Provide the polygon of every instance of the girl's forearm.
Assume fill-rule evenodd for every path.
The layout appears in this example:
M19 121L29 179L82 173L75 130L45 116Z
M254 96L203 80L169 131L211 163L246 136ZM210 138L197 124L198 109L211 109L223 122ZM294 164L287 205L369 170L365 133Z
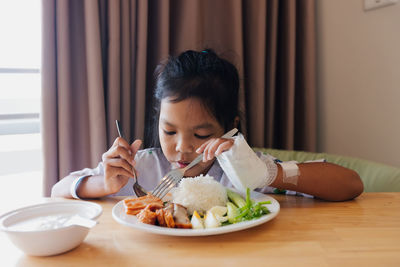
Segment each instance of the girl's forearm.
M81 198L96 198L101 197L107 195L107 192L105 192L104 181L104 176L91 176L84 179L80 184L77 191L77 195ZM72 198L70 191L70 187L73 182L79 176L66 176L65 178L61 179L58 183L53 186L51 196L53 197L57 197Z
M278 165L278 174L275 180L271 185L272 186L281 189L291 190L312 195L318 198L330 201L343 201L355 198L363 192L363 184L358 174L354 171L335 164L319 162L317 163L308 163L298 164L299 170L299 176L296 184L286 183L283 182L283 174L282 167Z

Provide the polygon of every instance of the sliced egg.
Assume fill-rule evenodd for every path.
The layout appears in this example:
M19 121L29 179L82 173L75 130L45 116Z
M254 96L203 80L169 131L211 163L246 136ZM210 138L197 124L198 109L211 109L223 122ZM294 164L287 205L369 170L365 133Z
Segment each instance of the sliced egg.
M215 206L208 210L211 212L215 214L216 215L222 216L226 214L227 212L227 207L225 206Z
M215 206L207 211L213 213L218 221L222 223L228 220L228 217L223 215L227 214L227 207L223 206Z
M218 219L215 214L209 211L207 211L206 216L205 215L204 220L205 228L215 228L220 226L221 224L221 223Z
M192 228L195 229L204 229L204 225L203 220L200 216L196 210L195 212L194 210L193 215L191 219Z

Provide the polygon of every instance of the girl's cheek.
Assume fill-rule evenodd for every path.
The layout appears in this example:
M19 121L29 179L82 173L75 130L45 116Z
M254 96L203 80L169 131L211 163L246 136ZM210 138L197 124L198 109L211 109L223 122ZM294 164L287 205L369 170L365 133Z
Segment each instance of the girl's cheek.
M167 146L169 142L168 143L168 139L167 137L164 133L160 133L160 141L161 145L165 147L166 146Z
M167 157L167 159L174 154L175 150L175 145L173 139L173 138L164 136L160 138L161 146L163 149L164 153Z

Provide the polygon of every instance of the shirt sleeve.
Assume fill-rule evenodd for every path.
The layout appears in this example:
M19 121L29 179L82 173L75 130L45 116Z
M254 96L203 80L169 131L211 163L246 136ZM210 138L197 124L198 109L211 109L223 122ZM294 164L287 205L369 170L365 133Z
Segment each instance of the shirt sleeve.
M68 175L84 176L85 175L104 175L104 167L102 162L99 162L96 168L90 169L92 168L85 168L81 170L72 172Z
M162 153L161 149L157 148L147 148L149 149L139 150L135 156L136 166L135 166L138 176L137 178L142 187L149 191L153 189L157 185L159 181L166 172L170 170L171 166ZM102 162L99 162L96 168L86 168L81 170L75 171L70 173L70 175L80 176L93 175L104 175L104 166ZM130 196L134 194L132 188L134 180L130 178L127 183L120 191L116 193L110 196Z

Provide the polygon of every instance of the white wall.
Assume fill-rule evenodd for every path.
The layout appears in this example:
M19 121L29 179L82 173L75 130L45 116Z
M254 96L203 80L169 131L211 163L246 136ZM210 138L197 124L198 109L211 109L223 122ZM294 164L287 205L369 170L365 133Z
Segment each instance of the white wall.
M318 103L319 117L318 150L324 152L359 157L400 167L400 0L397 4L369 11L364 11L364 0L317 0L317 12L318 82Z

